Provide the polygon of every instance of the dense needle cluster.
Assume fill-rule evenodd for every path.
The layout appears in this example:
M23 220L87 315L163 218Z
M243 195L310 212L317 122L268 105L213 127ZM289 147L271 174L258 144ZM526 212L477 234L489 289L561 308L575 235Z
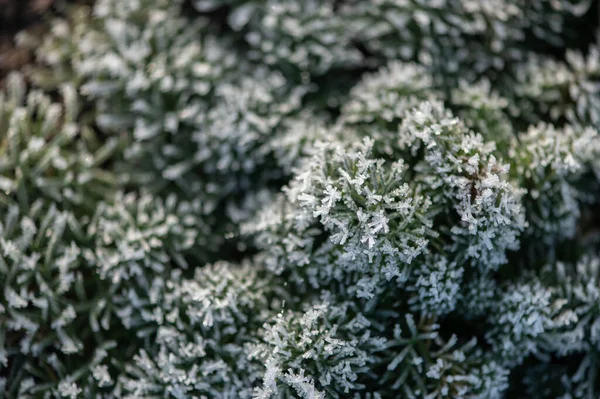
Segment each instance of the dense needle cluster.
M36 53L29 68L3 77L0 93L0 397L13 398L412 398L597 398L600 394L600 96L600 55L598 39L578 25L598 25L593 0L301 0L293 2L282 0L96 0L92 6L66 5L63 17L48 21L48 33L20 32L15 41Z

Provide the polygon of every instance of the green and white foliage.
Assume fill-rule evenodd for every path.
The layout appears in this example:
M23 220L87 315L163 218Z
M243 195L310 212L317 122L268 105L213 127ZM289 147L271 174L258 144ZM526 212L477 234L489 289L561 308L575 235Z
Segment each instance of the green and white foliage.
M531 127L512 141L509 153L513 169L512 173L520 186L528 190L524 198L529 234L547 245L566 239L573 238L576 232L580 211L580 202L585 199L585 195L581 198L585 190L581 190L578 183L585 174L598 174L600 162L600 136L595 129L568 125L561 129L544 123Z
M97 202L108 197L118 183L116 176L105 169L105 164L119 148L119 138L111 138L102 143L95 133L88 127L78 124L79 102L74 86L66 85L61 87L62 104L53 102L50 97L37 90L27 91L23 78L15 73L7 77L7 92L0 94L0 201L3 210L10 204L18 204L24 213L36 199L43 198L48 202L56 203L61 209L77 211L92 210Z
M206 23L201 20L190 23L179 15L181 1L162 1L158 2L138 1L124 3L111 0L102 0L95 5L93 15L97 24L79 43L82 61L74 66L79 74L85 77L86 81L81 90L92 98L100 100L98 121L101 126L111 128L133 127L136 139L142 141L167 133L175 134L179 129L179 125L194 124L194 119L205 105L205 97L213 90L215 80L224 78L227 72L237 66L238 61L234 52L227 51L217 38L207 33Z
M286 197L267 207L262 222L251 227L260 233L256 241L268 250L267 260L271 269L280 274L286 268L303 275L298 279L318 288L320 280L342 279L341 271L367 273L357 281L358 294L369 296L382 277L404 281L408 278L406 267L428 248L429 239L435 238L431 251L442 251L450 258L443 261L463 267L466 261L477 268L496 269L506 261L506 251L519 248L517 238L525 225L520 190L510 184L507 179L508 166L501 163L492 154L494 142L485 143L480 135L471 132L438 103L423 103L420 107L406 114L393 147L397 153L407 157L410 168L401 160L390 162L372 155L373 141L365 139L363 143L346 146L335 142L318 144L312 158L296 171L296 176L285 191ZM455 279L460 274L459 267L452 267Z
M440 255L430 255L419 263L419 269L412 273L411 280L407 285L407 291L415 293L408 301L411 307L411 311L428 316L444 316L454 310L460 297L464 290L461 284L463 280L464 268L458 266L456 262L450 261L445 257Z
M256 242L268 251L266 261L269 268L279 274L288 268L292 275L292 281L304 282L316 287L333 279L344 280L349 272L357 277L355 292L359 296L371 296L377 281L394 279L407 280L406 267L425 250L430 233L431 221L426 217L430 202L407 184L405 176L406 168L402 161L387 162L372 155L373 142L367 139L358 144L347 146L335 141L327 143L321 142L315 145L314 153L296 172L296 176L285 190L285 198L279 198L260 215L258 224L252 223L251 229L259 233Z
M215 190L220 196L249 190L251 183L255 186L281 178L284 173L278 166L275 147L271 142L285 140L287 133L286 118L300 111L302 98L309 88L305 86L291 87L285 78L279 73L271 73L262 69L255 72L255 76L242 78L231 83L225 83L218 86L215 91L215 105L203 117L197 130L193 133L192 138L196 152L192 157L163 171L163 176L181 178L181 184L185 184L184 172L196 167L210 183L205 189L210 192Z
M362 65L363 54L354 46L352 24L337 14L336 2L332 0L301 0L293 3L283 0L268 0L263 2L246 2L235 6L228 20L234 30L244 29L245 39L251 49L248 54L251 59L275 67L284 72L287 76L305 80L314 75L321 75L338 68L349 68Z
M192 23L179 15L181 2L162 1L158 2L138 1L124 3L111 0L103 0L94 5L92 27L77 44L81 60L73 66L84 83L81 90L90 99L94 100L98 114L96 120L99 126L108 131L131 132L131 143L125 154L128 164L138 166L126 169L135 183L148 185L157 191L174 182L179 184L180 191L192 194L202 189L198 182L183 184L177 180L180 176L181 163L194 158L193 134L199 127L217 83L227 83L227 77L244 68L229 45L209 32L207 21L197 20Z
M256 332L271 315L270 307L281 306L274 280L253 264L233 265L223 261L212 265L197 269L193 279L174 278L165 282L160 294L151 298L145 317L147 322L155 326L156 338L149 347L140 351L126 368L126 373L119 382L123 397L134 398L142 396L148 398L217 397L251 398L252 387L260 382L262 365L248 358L245 346L255 341Z
M274 321L266 324L260 334L262 342L251 346L250 357L264 361L265 369L262 384L256 388L253 398L265 398L296 396L303 398L348 397L353 393L364 389L363 379L371 377L371 368L376 362L378 353L386 349L386 340L371 333L369 321L354 309L352 302L330 303L330 298L326 295L324 300L307 308L304 312L289 311L278 314Z
M509 115L509 104L508 100L497 93L492 87L490 80L483 79L471 84L464 80L459 81L459 86L451 91L449 104L456 114L471 129L481 134L486 140L494 141L499 149L503 149L510 141L514 135L513 127Z
M105 305L116 312L122 324L129 329L137 329L138 335L146 335L145 331L139 328L148 322L147 318L155 316L148 313L146 307L156 293L158 284L162 285L174 269L187 269L189 261L197 262L210 259L211 251L218 247L220 237L211 236L210 231L202 218L202 202L198 199L190 202L180 201L172 194L165 199L155 198L149 195L118 194L112 203L101 203L85 232L94 245L83 251L88 263L95 271L99 278L109 283L111 299Z
M266 204L271 203L278 194L272 189L278 182L289 179L293 174L293 170L303 163L305 158L311 154L314 144L320 141L334 138L337 132L329 126L325 117L317 114L310 110L303 110L296 116L283 118L280 126L269 135L264 136L268 141L262 144L258 151L251 151L258 160L258 154L262 151L265 156L263 165L260 173L253 176L243 176L242 181L246 184L253 184L254 188L245 192L240 200L226 202L226 210L228 218L234 223L243 225L256 218L258 212L264 208ZM264 184L263 188L255 189L258 181ZM232 235L239 234L238 228Z
M598 300L600 293L600 259L597 255L593 256L587 255L575 264L568 264L559 262L545 269L545 277L555 285L558 295L565 303L565 308L570 310L576 316L574 322L559 330L548 334L545 349L560 356L590 352L595 353L600 347L600 309L598 305Z
M534 392L537 388L539 397L583 398L594 397L599 394L598 375L598 350L600 346L600 309L598 305L600 296L600 258L595 254L585 256L575 264L570 264L561 262L545 267L542 272L542 277L555 287L556 296L563 302L563 313L571 312L572 322L545 333L540 346L546 352L560 359L560 365L545 361L524 374L524 383L530 392Z
M443 71L447 76L462 73L472 79L478 74L486 71L491 68L500 69L504 67L507 61L517 60L520 54L511 44L524 38L521 16L522 10L512 2L503 0L490 1L456 0L428 1L424 0L374 0L372 1L351 1L349 5L342 8L345 14L356 26L357 38L365 45L369 52L380 58L387 59L400 59L406 61L416 61L437 71Z
M220 9L228 10L227 21L230 28L241 33L249 49L248 55L252 61L270 66L282 71L288 77L298 81L307 82L311 77L323 75L336 70L358 68L364 65L364 56L355 43L354 24L339 13L337 1L331 0L303 0L293 3L283 0L251 1L239 0L193 0L193 5L201 12L210 12Z
M399 59L406 61L416 61L433 69L444 84L453 83L458 76L472 81L479 75L485 73L493 75L509 65L523 58L526 50L522 44L528 33L557 46L562 44L561 34L565 29L565 25L570 17L584 14L591 3L586 0L571 4L547 0L526 1L522 0L498 0L490 1L468 0L442 0L438 1L416 0L373 0L369 1L349 1L346 6L341 6L342 13L350 22L357 39L375 56L386 60Z
M49 21L49 31L21 33L16 41L35 53L30 66L0 79L0 397L5 398L368 398L594 398L600 396L600 234L598 214L600 179L599 53L591 31L598 23L590 0L174 0L98 0L90 7L54 3L65 19Z
M163 2L149 4L143 1L124 4L110 0L95 4L91 30L79 42L78 54L82 60L73 66L84 83L81 89L95 103L98 110L97 122L101 128L110 131L131 131L130 144L124 152L126 162L118 169L134 183L156 192L178 191L187 198L203 195L213 208L218 206L224 198L230 199L248 190L251 183L261 186L282 178L286 174L280 170L271 142L285 139L287 128L284 119L299 113L303 96L311 88L305 85L293 86L278 72L271 73L265 68L252 68L244 59L237 56L231 41L213 34L207 20L188 21L180 15L181 2Z
M343 126L355 128L361 134L375 139L377 145L383 145L378 150L384 154L390 155L393 150L389 144L395 140L398 127L406 112L426 100L435 100L443 95L437 90L432 77L427 68L417 64L393 61L373 73L368 73L363 76L360 82L353 87L347 101L342 107L339 121Z
M513 136L511 121L508 116L508 101L497 93L492 87L490 81L484 79L472 84L463 79L459 81L458 87L448 92L435 82L431 69L419 64L396 61L391 61L376 72L363 75L361 81L352 88L349 98L343 106L339 120L342 125L355 128L363 135L374 138L377 144L385 147L378 149L384 154L389 155L394 151L391 145L397 138L398 128L406 113L424 101L444 101L468 127L484 136L487 140L494 141L502 148Z
M510 183L507 178L509 167L494 156L495 142L486 142L481 135L470 131L459 119L454 117L438 102L425 102L405 116L399 129L397 147L413 164L414 178L422 193L428 196L433 204L432 211L435 212L436 228L445 242L444 250L456 263L469 262L477 267L494 270L506 262L506 250L517 250L519 243L517 239L525 226L524 214L521 202L522 191Z
M299 167L306 157L310 156L314 144L320 141L332 140L339 137L343 133L330 126L328 117L310 109L303 109L292 117L284 119L282 126L276 134L272 135L269 145L277 164L277 168L286 176L292 176L295 168Z
M540 350L557 358L559 362L553 362L548 358L536 365L527 367L523 375L523 383L531 395L542 398L558 397L563 398L589 398L598 396L598 362L597 355L600 342L600 315L598 305L598 300L600 293L600 282L599 278L600 260L597 255L585 255L581 260L574 264L559 262L546 266L541 273L542 277L552 288L553 295L562 309L563 316L571 321L545 331L538 339L538 345Z
M510 82L506 90L513 95L516 103L513 112L524 120L533 123L549 119L553 122L558 123L570 122L585 125L590 125L600 128L600 105L598 83L600 72L600 50L596 43L589 48L587 55L575 50L566 50L565 62L538 55L532 55L523 63L514 68L515 82Z
M33 52L35 59L35 64L26 66L26 73L29 79L38 87L48 90L52 90L67 82L78 87L82 79L74 70L74 66L82 62L82 54L79 50L79 42L84 39L89 32L91 21L91 8L86 6L73 5L69 10L65 18L56 18L49 21L49 32L42 34L26 31L21 32L14 38L19 46Z
M492 347L492 351L499 361L507 367L513 367L522 363L525 358L530 355L540 355L546 338L554 332L577 321L577 314L566 306L566 301L558 294L554 288L544 286L534 275L521 281L509 284L499 291L487 317L490 328L485 337Z
M385 367L382 371L383 380L376 379L376 383L380 390L381 397L391 397L398 396L410 398L500 398L507 385L508 371L496 362L486 357L484 352L476 345L476 340L460 341L454 334L445 340L440 334L440 326L429 318L423 317L415 318L414 314L391 314L395 316L391 322L395 323L391 328L392 334L387 340L385 356L381 364Z
M26 212L13 205L4 208L0 228L0 279L2 286L0 293L0 377L1 396L33 398L56 392L60 394L69 390L87 395L102 391L93 378L93 370L107 360L107 350L116 344L103 336L97 324L104 311L101 302L106 300L106 289L94 279L94 270L85 260L79 238L82 234L82 228L71 213L57 209L54 205L48 206L40 199L32 203Z
M559 47L564 44L563 34L573 19L586 13L590 6L590 0L565 1L539 0L530 1L520 0L442 0L438 1L414 0L322 1L304 0L294 4L279 0L258 1L226 0L193 0L193 4L200 12L209 13L226 9L228 25L235 31L241 31L252 50L249 54L255 59L294 74L307 76L323 74L339 67L352 69L366 65L380 65L390 60L416 61L435 70L437 78L448 83L459 75L472 81L476 76L491 71L499 72L508 65L522 59L527 50L521 43L529 36Z
M470 270L466 277L462 277L465 281L461 288L459 297L457 299L456 310L461 316L467 320L473 320L487 315L493 305L498 288L498 284L494 277L494 272L491 270Z

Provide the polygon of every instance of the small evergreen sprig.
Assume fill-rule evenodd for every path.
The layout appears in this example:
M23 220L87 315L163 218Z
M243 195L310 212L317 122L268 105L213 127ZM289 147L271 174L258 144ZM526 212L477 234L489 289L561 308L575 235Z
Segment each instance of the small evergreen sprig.
M586 201L585 189L580 189L580 182L584 176L595 173L600 155L600 136L595 129L568 125L561 129L547 124L540 124L531 127L525 132L513 138L509 152L512 165L511 173L520 186L528 190L523 199L527 217L529 235L549 246L566 239L570 239L575 236L580 214L581 203Z
M476 266L494 270L506 262L506 251L518 249L518 237L526 226L521 201L522 191L508 181L509 166L501 162L494 154L495 142L486 142L481 135L469 131L459 119L455 118L439 103L425 102L406 115L399 129L397 146L414 165L414 178L421 190L437 207L437 218L440 232L448 241L447 254L455 254L457 262L467 261Z
M75 395L84 394L89 398L93 393L102 391L94 379L93 370L107 361L108 351L115 346L116 342L102 333L99 324L107 331L109 326L98 321L105 318L106 312L102 304L106 299L106 286L95 280L93 269L88 265L84 256L81 238L84 231L72 213L60 210L54 205L47 206L41 198L31 204L27 211L20 210L16 204L5 209L0 226L0 277L3 286L0 295L0 370L3 387L0 394L7 397L35 398L50 392L60 396L72 391Z
M286 395L297 395L303 398L318 398L347 396L352 392L363 389L364 385L360 382L363 374L370 375L370 368L377 360L377 352L385 350L385 339L372 335L369 330L370 323L360 313L356 314L352 311L352 303L340 303L332 304L326 300L312 306L300 313L290 311L278 314L274 321L265 325L261 335L262 342L251 347L250 357L263 360L266 368L261 386L255 390L254 397L264 399Z
M50 97L37 90L27 91L23 77L16 73L7 76L7 93L0 93L0 137L2 141L0 145L0 203L2 207L16 203L25 212L37 198L46 198L49 202L58 204L61 209L77 212L93 210L97 202L110 196L120 182L117 176L104 168L105 164L120 156L121 143L118 137L110 138L103 143L90 127L78 124L79 104L78 94L73 86L65 85L61 87L62 103L53 102Z
M297 278L316 287L332 279L343 279L344 274L358 272L356 294L360 296L370 296L378 280L397 278L405 281L407 277L406 267L423 252L428 242L431 224L427 216L429 201L411 188L404 180L405 167L402 161L386 164L385 160L372 157L373 142L366 139L361 143L348 147L336 142L315 144L314 155L296 171L296 177L285 191L287 198L279 200L281 205L270 205L262 216L261 223L249 227L259 232L256 243L264 245L270 254L267 258L268 266L278 274L287 269L294 275L301 274ZM272 215L272 207L280 207L281 213ZM323 243L323 233L327 237Z
M170 278L151 300L146 313L148 322L155 326L156 340L140 351L126 368L126 372L118 383L125 397L177 398L203 395L219 397L251 398L252 386L258 384L261 376L261 365L247 357L246 345L256 341L256 332L272 313L269 309L280 304L283 297L278 297L275 281L253 264L233 265L223 261L197 269L193 279Z
M530 123L536 123L544 119L557 123L569 122L584 125L590 125L600 128L600 103L598 99L598 79L600 72L600 51L596 43L589 48L587 55L572 49L566 51L565 61L560 61L547 57L535 55L531 55L527 61L515 68L516 83L510 82L506 91L514 96L516 105L513 112Z

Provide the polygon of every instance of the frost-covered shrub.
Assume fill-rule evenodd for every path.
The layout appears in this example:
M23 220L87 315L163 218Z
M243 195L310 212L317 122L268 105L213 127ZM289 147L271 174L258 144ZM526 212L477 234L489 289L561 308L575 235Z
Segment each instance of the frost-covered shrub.
M464 80L460 80L458 88L453 89L450 95L449 105L468 127L482 135L486 140L494 141L499 149L503 149L510 141L514 134L514 130L509 117L509 103L507 99L503 97L494 90L489 80L483 79L471 84Z
M168 279L174 269L188 269L189 262L205 261L211 259L212 253L219 244L219 237L211 237L207 226L201 217L202 204L200 200L189 202L179 201L173 194L165 199L153 198L148 195L118 194L111 203L101 203L86 229L86 233L93 244L83 252L90 266L94 268L98 278L107 281L110 285L111 299L105 305L119 316L120 321L126 328L135 330L138 336L144 336L149 333L141 328L153 315L148 313L145 307L151 302L157 289L156 284L164 285L164 279Z
M474 83L470 83L464 79L459 81L459 86L448 92L436 83L431 68L415 63L392 61L375 72L363 75L361 81L352 88L348 100L343 104L338 122L344 126L355 128L363 135L374 138L379 151L388 155L393 152L392 146L397 137L398 128L407 113L424 101L442 101L459 116L469 128L481 134L488 140L496 142L501 147L512 138L513 130L508 114L508 101L497 93L492 87L490 81L484 79Z
M522 39L523 35L520 24L521 8L507 1L484 2L467 0L430 2L419 0L402 1L390 0L378 0L371 2L352 1L345 13L356 21L359 37L371 52L389 59L413 60L438 69L443 66L449 74L455 73L465 66L471 67L471 73L483 71L490 67L501 68L506 60L518 56L513 48L507 47L507 43Z
M461 344L455 335L446 340L439 335L439 326L423 319L415 320L413 314L407 314L404 318L400 317L393 330L393 338L388 346L397 350L388 366L384 382L390 386L382 392L385 397L396 395L400 392L407 397L421 397L442 398L449 397L500 398L507 385L507 370L495 361L485 357L484 353L476 345L476 340L472 339Z
M594 398L600 395L599 365L600 142L597 114L597 44L591 34L598 23L592 0L301 0L295 3L279 0L97 0L84 7L56 1L52 9L64 15L16 39L35 55L19 75L0 76L0 397L49 398L391 398Z
M446 251L450 254L454 253L458 262L468 261L479 267L494 269L506 262L506 250L518 249L518 236L525 226L521 200L522 191L507 180L509 167L494 155L495 142L486 142L481 135L469 131L459 119L455 118L438 103L425 102L406 115L399 129L397 146L414 164L414 177L424 195L428 195L435 207L439 209L436 217L438 229L449 241Z
M315 274L329 280L342 270L366 272L372 276L359 281L361 295L367 295L378 277L407 279L406 268L427 247L428 239L440 235L442 250L451 255L452 262L471 262L474 266L495 269L506 261L506 250L519 248L517 238L524 227L524 217L520 201L521 192L507 181L508 166L499 162L493 154L493 142L485 143L481 136L470 132L458 119L454 118L437 103L423 103L420 107L406 114L399 129L396 143L391 143L397 154L406 153L409 167L401 160L389 162L372 156L373 140L365 140L363 144L347 147L337 143L317 145L313 157L296 171L296 177L285 191L287 198L265 210L262 224L250 226L265 233L258 235L257 242L267 248L271 256L268 260L272 269L279 273L285 268L303 267L310 276L308 283L319 287ZM330 237L324 241L320 238L324 231ZM272 207L279 210L274 216ZM437 223L432 231L433 219Z
M64 18L56 18L49 21L49 32L40 34L39 32L22 31L14 38L20 47L32 51L37 63L25 66L26 75L36 86L48 90L52 90L61 85L67 83L78 86L82 79L73 68L82 60L79 48L80 42L89 32L91 20L91 8L84 6L73 6Z
M313 88L306 85L293 86L279 71L272 72L265 68L252 68L243 57L238 57L231 40L218 36L206 19L197 19L192 22L179 15L182 6L181 2L150 3L142 1L125 5L111 0L97 2L90 16L81 9L73 11L74 31L81 33L71 50L75 55L71 60L65 59L65 20L54 21L55 28L43 42L39 58L41 62L66 69L65 63L69 62L86 98L94 103L97 111L96 121L105 132L126 132L130 143L124 150L124 160L116 170L130 182L151 192L165 193L174 190L187 199L202 195L206 203L205 211L210 214L225 201L227 207L236 207L239 196L254 195L249 193L251 183L256 190L272 184L276 185L289 174L289 167L303 152L302 148L311 138L304 139L293 126L293 117L319 121L323 118L305 110L300 112L303 96Z
M103 0L95 4L91 30L77 43L81 60L73 66L83 80L82 92L95 101L98 111L97 122L102 128L119 131L131 130L133 141L125 154L129 163L144 166L142 170L132 169L134 179L159 189L181 177L181 164L194 158L193 132L197 129L207 107L207 103L217 84L239 66L238 57L214 35L207 31L207 21L197 20L192 23L179 15L181 1L173 2L166 1L156 2L140 1L124 3L110 0ZM202 188L198 185L180 184L180 188L189 193L196 193Z
M570 9L557 2L542 0L531 1L509 0L480 1L476 0L446 0L438 1L416 0L373 0L369 1L348 1L346 5L341 7L344 17L349 19L357 39L375 56L386 59L400 59L406 61L417 61L436 70L445 79L455 76L467 77L470 81L479 74L502 69L507 65L522 58L524 53L521 43L530 29L542 40L561 41L559 34L564 27L564 21L571 12L585 13L585 5L579 9Z
M118 138L108 139L103 143L90 127L78 124L79 103L76 88L68 84L61 88L62 103L53 102L50 97L38 90L27 91L23 77L15 73L7 77L7 92L0 95L0 201L3 210L8 204L17 204L24 212L37 198L44 198L66 210L93 210L96 203L104 198L108 197L118 183L117 178L113 173L104 169L105 164L120 146Z
M412 280L407 286L407 291L415 293L408 301L411 306L411 310L419 314L441 316L453 311L462 292L461 284L463 279L464 269L455 262L448 259L438 254L428 257L420 262L420 269L412 274Z
M488 319L491 327L486 336L487 341L492 345L492 351L497 355L500 362L508 367L513 367L523 361L528 355L537 354L546 335L577 320L577 316L571 311L565 307L565 301L555 293L555 289L544 287L536 278L531 278L529 282L518 282L507 286L504 290L500 291L491 309Z
M352 24L337 14L336 2L331 0L301 0L293 3L283 0L269 0L262 2L247 1L243 2L235 1L223 1L219 3L235 3L228 19L230 26L235 30L243 30L245 39L251 49L248 54L250 58L265 64L277 66L291 77L306 79L313 75L321 75L335 68L348 68L361 63L364 55L354 46ZM199 0L194 2L201 11L218 2Z
M272 141L285 139L288 127L284 123L285 118L298 112L301 106L302 97L309 87L295 87L290 89L285 78L281 75L260 70L255 76L220 85L216 88L215 105L204 115L192 137L196 151L193 157L164 171L163 175L171 172L175 175L187 169L197 168L211 184L207 189L221 192L221 196L250 189L250 185L259 186L261 180L267 182L281 178L283 174L277 167L277 159ZM305 116L311 118L310 114Z
M475 270L468 273L466 280L460 291L461 295L457 299L456 309L466 320L471 320L479 318L487 314L494 303L494 299L497 291L497 282L494 278L494 273L489 270Z
M147 307L145 317L147 322L154 325L156 330L156 340L148 348L142 349L126 367L126 373L119 383L125 397L138 397L175 398L196 396L250 398L252 394L252 386L258 384L261 377L261 364L250 359L245 346L257 339L255 333L272 313L269 308L278 304L275 281L253 264L234 265L224 262L196 269L194 279L172 279L164 283L160 294L153 297Z
M209 13L218 10L226 10L228 25L235 31L240 31L251 48L250 56L269 65L275 65L291 73L322 74L340 68L351 68L384 63L388 60L416 61L435 69L437 78L468 76L471 80L477 75L491 70L500 71L507 65L523 58L527 47L522 44L526 37L532 36L544 43L557 46L563 45L573 19L586 13L591 4L586 0L565 1L537 0L496 0L492 1L464 0L429 1L425 0L366 0L321 1L305 0L292 4L279 0L270 0L265 2L242 0L193 0L193 4L200 12Z
M583 353L597 349L600 345L600 337L599 332L600 324L598 302L598 296L600 292L599 270L600 262L599 256L595 253L585 255L575 264L560 262L548 265L542 270L542 276L553 289L556 297L563 302L564 313L571 312L572 322L559 329L546 333L545 341L542 346L544 350L559 356L564 356Z
M79 50L83 60L74 67L84 80L82 91L95 101L99 110L98 123L108 130L132 130L132 143L125 151L126 163L124 169L138 185L149 186L153 191L162 192L175 189L188 197L204 196L206 201L216 208L223 201L250 191L250 185L261 187L285 176L274 153L282 150L271 142L287 138L288 124L286 118L299 115L303 96L312 88L306 85L293 86L280 72L271 72L266 68L251 68L244 58L238 57L231 41L217 36L205 20L188 21L179 15L180 3L164 2L150 6L142 1L126 6L114 1L101 1L94 7L94 14L100 22L98 27L82 39ZM302 117L320 119L305 112Z
M596 130L591 128L582 128L568 125L561 129L545 124L533 126L513 140L510 152L510 156L513 167L512 173L522 187L528 190L524 198L529 234L549 245L561 240L573 238L576 232L580 211L581 194L577 183L583 175L597 168L600 157L600 136Z
M391 144L395 138L398 126L407 112L425 100L434 100L442 97L435 84L428 68L415 64L393 61L381 68L377 72L364 74L361 81L352 88L348 99L342 107L339 124L357 129L359 133L372 138L382 137L376 140L376 144L384 146L378 150L385 154L392 154Z
M107 350L115 346L115 341L104 335L101 329L108 330L110 325L99 322L105 318L106 310L101 302L106 299L106 286L96 284L93 268L86 261L80 239L83 230L72 213L58 210L54 205L49 207L39 198L25 211L13 205L4 208L0 228L0 280L2 284L0 297L0 393L4 397L38 398L45 394L60 395L68 391L86 394L89 398L92 392L100 392L102 387L94 381L93 370L107 360Z
M215 37L207 35L204 27L206 23L200 20L189 23L182 17L178 16L180 1L151 3L139 1L126 3L106 0L97 3L93 14L98 25L80 40L81 62L74 65L78 73L87 79L81 90L91 97L101 99L98 121L106 127L130 126L134 128L134 135L142 141L164 132L176 133L179 123L183 124L197 116L197 110L203 106L203 99L214 88L214 80L220 78L238 62L234 53L226 52Z
M573 321L559 329L548 332L541 346L543 350L553 354L561 359L562 365L543 362L525 374L523 380L529 392L538 392L540 397L554 397L559 394L566 398L573 397L592 397L598 395L597 375L598 371L597 352L600 343L599 334L600 323L599 319L598 298L600 291L599 275L600 261L596 254L586 256L574 265L560 262L545 269L545 278L555 284L557 297L561 298L564 303L565 311L571 311L575 316Z
M405 180L406 167L402 161L389 163L372 155L372 141L365 141L347 148L340 142L317 143L312 157L296 171L296 176L285 191L285 198L278 198L260 215L258 224L252 222L248 229L258 231L257 243L268 250L267 264L270 269L279 274L288 268L294 277L315 287L332 279L344 280L347 273L357 274L356 293L360 296L372 296L373 285L383 278L387 280L394 278L406 280L407 276L405 268L425 250L430 232L431 223L426 216L430 201L413 190Z
M514 112L529 122L536 123L543 119L561 123L566 121L586 125L590 124L597 128L600 127L600 100L598 100L598 80L600 72L600 51L597 44L593 44L586 55L576 50L567 50L566 57L564 61L542 56L533 55L524 63L515 68L515 84L511 81L507 90L514 94L516 102Z
M327 300L312 306L305 311L298 313L289 311L278 315L272 323L266 324L261 334L262 342L251 347L250 357L262 360L266 368L261 386L255 390L254 398L267 398L296 395L302 398L342 397L365 388L361 380L363 374L370 375L372 365L377 361L377 353L386 349L386 340L371 334L369 321L359 313L355 315L352 311L352 303L331 304Z

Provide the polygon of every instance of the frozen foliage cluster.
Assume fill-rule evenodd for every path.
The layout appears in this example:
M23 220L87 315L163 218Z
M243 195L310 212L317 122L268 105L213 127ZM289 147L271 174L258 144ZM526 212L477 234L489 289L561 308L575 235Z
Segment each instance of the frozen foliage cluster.
M0 397L13 398L428 398L597 398L600 394L600 108L597 0L264 0L98 0L89 6L66 4L63 17L47 22L47 32L20 32L15 41L35 54L33 64L0 80Z
M150 289L153 294L139 312L145 325L138 330L152 331L156 338L151 345L143 348L134 355L134 362L127 365L121 379L123 397L179 398L184 397L233 397L252 398L252 387L259 384L263 370L262 364L249 356L248 346L254 342L257 330L274 315L274 309L282 306L275 292L279 281L267 276L256 264L248 263L236 265L225 262L219 262L196 270L193 277L185 279L177 275L155 285Z
M423 252L430 234L430 222L426 216L430 201L412 190L404 180L405 167L402 161L386 164L384 160L372 157L372 141L367 140L348 149L339 143L315 142L313 155L297 170L297 175L284 190L285 198L277 198L252 221L247 230L258 232L257 245L266 247L265 264L278 275L290 269L292 282L306 282L316 288L333 280L356 280L356 287L345 287L356 292L356 296L372 296L372 291L378 280L406 279L404 268ZM328 240L323 240L323 234L328 234Z
M115 174L101 167L110 160L119 145L119 137L112 137L106 140L99 137L87 126L77 122L80 102L76 90L72 85L66 84L60 88L62 103L53 102L49 96L38 90L27 91L22 77L16 74L11 74L6 79L6 92L0 94L0 130L4 144L0 164L0 184L3 210L6 206L18 204L22 210L27 210L32 202L42 198L55 204L66 210L93 210L93 203L109 195L117 180Z
M280 313L273 324L267 324L261 333L262 343L252 347L251 356L262 359L267 368L261 386L256 389L254 398L268 398L280 396L286 392L286 397L295 393L301 397L312 397L316 398L335 397L364 388L364 384L360 382L362 375L371 373L371 368L377 360L374 354L385 349L385 340L371 335L368 320L359 314L353 319L348 318L350 303L332 304L322 301L299 314L291 311L284 315Z
M551 243L556 240L568 239L575 237L580 211L581 195L585 195L586 188L580 189L572 183L581 180L586 173L597 174L600 155L600 136L597 130L589 127L566 126L562 129L543 123L529 127L527 131L520 134L513 140L510 151L514 164L512 173L522 186L528 190L524 201L527 211L530 233L538 239Z
M597 128L600 123L600 112L598 100L598 75L600 71L600 53L597 44L592 44L586 54L576 50L567 50L564 60L559 60L535 54L531 56L525 64L516 68L514 94L520 98L518 103L522 117L535 122L543 118L555 122L562 122L566 121L592 125Z

